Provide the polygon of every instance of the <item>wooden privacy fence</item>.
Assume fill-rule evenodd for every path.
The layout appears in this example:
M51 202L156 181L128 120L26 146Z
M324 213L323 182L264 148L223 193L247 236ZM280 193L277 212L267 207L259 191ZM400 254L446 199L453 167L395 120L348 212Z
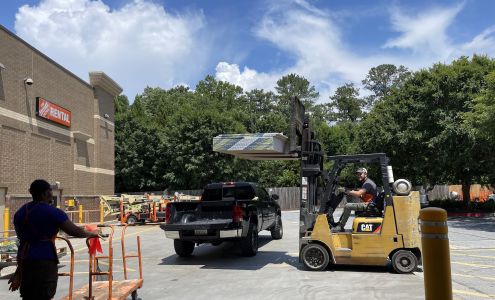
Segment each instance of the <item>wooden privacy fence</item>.
M300 187L275 187L273 188L269 188L268 190L270 194L278 194L279 198L278 202L282 210L298 210L300 203Z
M299 202L300 192L299 187L273 187L265 189L271 194L276 194L280 196L278 202L280 205L282 210L299 210ZM196 189L194 190L186 190L168 191L172 195L176 192L181 193L186 195L199 196L202 194L203 190L201 189ZM121 194L138 195L142 195L146 192L127 192ZM161 195L164 193L156 190L152 192L147 192L148 194Z
M279 198L278 202L282 210L299 210L300 187L271 187L273 188L266 188L270 195L273 194L278 194ZM202 194L203 190L179 190L176 192L188 195L199 196Z
M427 192L428 198L430 200L441 200L450 199L453 192L457 193L457 200L463 200L462 185L436 185L432 190ZM494 193L493 187L485 185L473 184L470 188L470 195L472 202L477 200L482 201L486 201L489 195ZM418 191L423 190L419 185L413 189Z
M282 210L299 210L300 194L300 187L271 187L273 188L266 188L270 195L273 194L278 194L279 198L278 202ZM203 190L180 190L176 192L182 193L188 195L192 195L196 196L201 195Z

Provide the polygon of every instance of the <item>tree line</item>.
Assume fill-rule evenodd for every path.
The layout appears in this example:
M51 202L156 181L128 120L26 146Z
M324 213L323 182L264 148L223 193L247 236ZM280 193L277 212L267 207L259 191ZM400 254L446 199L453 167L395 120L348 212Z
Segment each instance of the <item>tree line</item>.
M174 189L199 189L209 182L237 180L255 181L268 186L296 186L299 182L299 166L297 161L248 161L212 151L212 140L215 135L226 133L289 132L290 100L293 95L302 100L311 119L316 136L328 155L385 152L390 158L397 177L410 179L414 185L432 186L436 184L462 184L464 195L469 195L469 186L473 183L487 184L493 182L495 171L492 150L495 146L495 60L489 57L476 55L472 57L461 57L449 64L441 63L413 72L402 66L384 64L371 68L363 80L361 89L350 83L337 87L333 95L321 103L319 92L307 79L296 74L288 74L278 80L273 92L257 89L246 91L240 87L208 76L199 82L194 89L182 86L167 89L147 87L130 105L125 95L115 98L115 179L117 192Z

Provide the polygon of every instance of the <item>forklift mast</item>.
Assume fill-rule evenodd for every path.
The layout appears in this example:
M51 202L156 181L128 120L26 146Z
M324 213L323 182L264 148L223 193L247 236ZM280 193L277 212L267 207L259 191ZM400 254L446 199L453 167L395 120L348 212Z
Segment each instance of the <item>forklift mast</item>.
M291 116L290 149L291 153L297 153L301 163L300 182L300 239L314 226L318 214L326 213L333 193L334 193L339 177L340 173L345 166L352 163L379 163L384 191L384 196L385 206L393 205L392 196L390 186L394 181L391 167L389 166L389 158L383 153L330 156L326 156L321 145L315 138L314 132L312 130L309 117L305 115L305 110L303 105L297 97L293 97L291 103ZM328 171L324 170L324 159L330 160L334 162L332 170Z

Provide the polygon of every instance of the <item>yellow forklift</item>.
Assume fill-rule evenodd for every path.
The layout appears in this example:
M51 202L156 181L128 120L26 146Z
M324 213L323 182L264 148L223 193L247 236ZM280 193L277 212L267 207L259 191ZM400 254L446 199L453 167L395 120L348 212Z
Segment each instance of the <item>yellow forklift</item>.
M305 107L297 97L292 97L291 102L291 109L289 137L274 139L282 134L258 134L234 136L230 135L216 137L213 142L215 151L234 155L244 159L259 160L299 160L301 165L299 248L299 259L308 270L324 270L329 264L366 265L385 266L391 261L393 267L399 273L409 273L415 270L421 258L421 248L418 221L420 205L418 192L411 192L411 184L406 180L401 179L394 181L392 168L385 153L332 156L326 156L310 125L310 119L305 113ZM332 232L331 227L334 212L345 196L338 186L339 178L344 167L354 164L378 164L381 176L383 190L366 211L357 213L351 230L343 232ZM330 171L325 170L324 164L333 163Z
M292 129L291 134L292 149L298 152L301 164L300 232L299 245L299 259L308 270L323 270L330 264L386 266L390 262L397 273L411 273L416 269L421 258L421 242L418 222L420 207L419 192L411 192L411 185L407 180L401 179L394 181L392 168L389 164L389 160L385 153L332 156L326 156L319 142L315 140L308 118L304 114L304 106L294 97L291 122ZM352 229L341 232L332 232L333 213L346 195L338 186L341 171L347 166L356 165L379 165L383 190L364 212L355 213ZM332 169L328 172L324 168L324 162L332 162Z
M364 154L360 155L335 156L326 158L334 162L332 171L328 173L322 172L326 177L326 184L322 199L317 204L317 189L311 187L312 177L316 175L314 170L306 171L303 159L301 195L300 259L308 270L324 270L328 264L365 265L385 266L390 262L397 273L411 273L416 269L421 258L421 241L419 231L418 220L420 207L419 192L410 192L411 184L404 180L392 181L390 166L387 166L388 158L383 154ZM331 226L333 218L332 214L346 195L337 186L340 171L347 164L369 164L374 162L379 163L382 171L383 190L374 202L370 203L364 212L356 212L351 229L344 232L332 232Z

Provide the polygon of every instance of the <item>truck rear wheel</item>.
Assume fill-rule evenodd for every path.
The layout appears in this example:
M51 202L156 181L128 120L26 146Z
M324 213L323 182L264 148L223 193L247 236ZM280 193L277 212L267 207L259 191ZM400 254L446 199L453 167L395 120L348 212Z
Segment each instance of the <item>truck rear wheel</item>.
M326 248L319 244L309 244L302 249L301 255L304 266L309 270L316 271L320 271L325 269L329 263L330 259L330 256Z
M258 234L257 227L255 223L251 223L250 222L247 236L241 239L240 243L240 247L242 255L245 256L249 257L254 256L257 254L258 248Z
M283 235L283 229L282 220L280 215L277 215L274 228L271 229L271 235L274 240L282 239Z
M410 273L417 269L418 263L418 259L415 254L408 250L399 250L393 254L391 261L393 267L396 272L401 274Z
M181 257L187 257L191 256L195 246L194 242L188 241L183 241L175 239L174 242L174 247L176 254L180 256Z

